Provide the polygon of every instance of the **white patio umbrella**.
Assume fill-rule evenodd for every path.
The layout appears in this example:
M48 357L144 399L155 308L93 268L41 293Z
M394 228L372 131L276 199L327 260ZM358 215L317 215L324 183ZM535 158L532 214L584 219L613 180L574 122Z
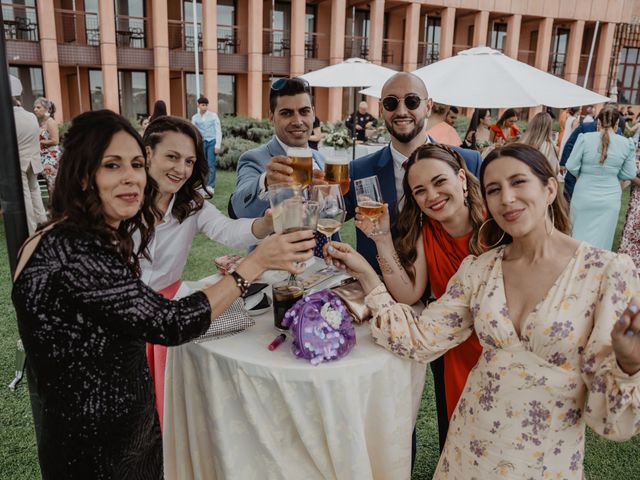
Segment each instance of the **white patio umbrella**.
M306 80L312 87L353 87L357 88L368 87L372 85L383 85L386 80L397 72L394 70L369 62L361 58L350 58L340 63L328 66L318 70L305 74L300 77ZM353 151L353 155L355 158L355 121L352 129ZM354 93L354 113L356 110L356 96Z
M541 105L559 108L609 102L611 98L603 96L507 56L496 50L486 47L478 47L459 52L456 56L436 62L413 72L425 82L431 98L438 102L449 105L483 108L529 107ZM380 98L383 81L359 93Z

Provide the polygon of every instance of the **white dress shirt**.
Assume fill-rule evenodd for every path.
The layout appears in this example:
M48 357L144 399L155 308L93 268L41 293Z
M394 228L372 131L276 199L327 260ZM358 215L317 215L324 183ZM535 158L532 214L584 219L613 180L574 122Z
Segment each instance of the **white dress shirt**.
M150 243L148 249L151 261L141 256L140 263L142 272L141 279L154 290L158 291L180 280L187 261L193 240L197 233L201 232L211 239L231 248L246 248L259 242L253 234L251 229L254 219L242 219L234 220L230 219L223 214L212 204L205 200L202 208L194 214L188 217L181 223L171 213L175 199L175 194L164 216L163 223L156 225L154 237ZM139 245L139 235L137 231L134 240ZM212 268L214 259L210 259Z
M403 197L404 193L403 188L403 181L405 173L405 169L402 165L409 159L394 148L393 143L389 143L394 166L394 172L397 203L399 212L403 208L405 201ZM429 144L432 143L430 137L427 136L425 144Z

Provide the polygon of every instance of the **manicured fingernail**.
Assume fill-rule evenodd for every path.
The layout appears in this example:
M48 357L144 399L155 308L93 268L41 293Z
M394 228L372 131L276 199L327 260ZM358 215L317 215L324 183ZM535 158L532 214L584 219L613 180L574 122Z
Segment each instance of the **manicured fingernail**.
M629 337L634 336L634 334L633 330L629 329L630 330L627 330L625 334Z
M625 315L623 315L618 321L619 325L625 325L627 321L627 319Z
M631 303L628 308L634 315L638 313L639 309L639 308L635 303Z
M328 250L328 253L334 253L335 251L334 247L330 245L329 246L327 250Z

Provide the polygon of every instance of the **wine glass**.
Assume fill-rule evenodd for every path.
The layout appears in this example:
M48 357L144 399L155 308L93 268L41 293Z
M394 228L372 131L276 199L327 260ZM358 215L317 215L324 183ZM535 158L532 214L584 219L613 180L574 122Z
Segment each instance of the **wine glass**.
M378 235L386 233L381 231L378 220L383 211L383 200L379 181L377 176L373 176L355 180L354 185L359 213L369 218L373 224L373 230L370 235Z
M329 242L332 235L339 231L345 219L346 213L345 205L340 185L336 184L328 184L324 185L315 185L311 191L311 199L319 203L320 208L318 217L317 230L327 237L327 242Z

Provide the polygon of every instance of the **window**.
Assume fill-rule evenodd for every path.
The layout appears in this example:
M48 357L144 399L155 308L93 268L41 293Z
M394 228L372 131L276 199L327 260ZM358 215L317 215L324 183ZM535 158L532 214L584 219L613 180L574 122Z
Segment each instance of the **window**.
M504 50L507 32L507 24L495 22L492 29L491 34L490 47L497 50L503 52Z
M555 34L553 38L552 51L550 58L549 73L561 77L563 76L567 52L570 29L558 27L555 31Z
M104 108L103 89L102 73L101 70L89 70L89 80L90 102L90 110L99 110Z
M345 57L355 57L368 58L368 44L370 28L370 24L369 11L356 9L354 7L348 12L345 24L346 37L345 42Z
M441 30L441 17L425 16L422 19L421 40L419 43L419 60L421 64L426 65L436 62L439 58L439 49Z
M36 98L45 96L42 69L39 67L19 66L9 66L9 73L15 76L21 81L23 88L22 95L19 97L24 108L31 112Z
M639 48L622 47L620 55L620 60L617 80L618 96L618 102L628 104L636 104L640 103L640 98L639 94L640 86L640 64L639 60L640 50Z
M273 55L278 56L289 56L290 44L289 34L291 22L291 4L284 2L275 2L272 14L271 48L270 50Z
M219 116L228 115L236 115L236 88L235 75L218 75L218 112Z
M305 13L305 58L317 58L317 36L315 32L316 26L316 5L307 5Z
M237 29L235 26L236 16L235 0L218 0L217 5L217 27L218 49L219 53L226 53L230 54L237 53L237 49L239 45L239 40L237 37Z
M144 4L144 0L115 0L116 28L116 39L118 47L142 48L146 48L146 24Z
M197 108L197 103L196 78L195 73L185 73L185 79L186 89L185 93L186 97L186 102L187 118L191 118L196 112ZM199 74L199 82L201 91L200 95L203 95L202 89L204 84L204 78L203 74Z
M131 71L119 70L118 73L120 106L120 111L122 115L131 120L136 120L144 116L148 115L148 97L147 74L145 71Z
M184 32L184 40L185 50L193 52L195 50L193 16L193 1L185 0L183 4ZM198 37L198 47L201 51L202 47L202 4L200 0L196 0L196 18Z
M2 10L4 34L5 39L10 40L34 41L39 41L37 12L35 6L35 0L25 0L17 2L2 0Z
M217 5L217 19L218 25L227 26L231 26L235 25L235 12L236 14L235 0L218 0Z

